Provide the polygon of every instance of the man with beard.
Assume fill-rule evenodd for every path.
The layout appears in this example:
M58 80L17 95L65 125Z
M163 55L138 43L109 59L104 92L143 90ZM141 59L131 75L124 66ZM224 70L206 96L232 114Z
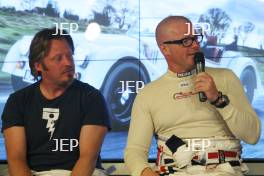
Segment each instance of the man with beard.
M37 82L10 95L5 106L2 117L2 130L4 134L7 156L9 172L10 176L30 176L34 175L65 176L79 176L104 175L100 159L100 149L105 135L109 127L109 119L104 99L100 92L90 85L74 79L75 71L75 67L73 59L74 49L73 41L70 35L64 30L52 28L42 30L36 34L31 43L29 53L29 62L31 73L37 81Z

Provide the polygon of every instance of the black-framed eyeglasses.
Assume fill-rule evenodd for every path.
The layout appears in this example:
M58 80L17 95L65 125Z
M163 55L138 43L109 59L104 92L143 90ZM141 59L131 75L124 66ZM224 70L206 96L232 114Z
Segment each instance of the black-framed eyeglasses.
M188 47L192 45L193 41L195 41L199 43L202 42L203 38L203 35L201 34L197 35L195 35L191 37L191 36L186 37L182 39L178 40L166 41L162 43L165 44L176 44L181 45L181 43L184 47Z

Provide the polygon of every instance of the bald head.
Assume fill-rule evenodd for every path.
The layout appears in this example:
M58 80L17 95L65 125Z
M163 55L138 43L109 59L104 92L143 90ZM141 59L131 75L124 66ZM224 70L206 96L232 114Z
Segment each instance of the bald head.
M186 25L186 23L191 23L191 21L187 18L183 16L168 16L159 23L156 29L156 40L158 45L165 40L167 40L167 37L171 32L172 29L175 32L177 32L177 29L175 29L175 26L182 25Z
M189 19L183 16L169 16L161 21L158 25L156 29L156 40L159 48L161 52L165 58L167 62L169 70L170 70L176 73L182 73L194 69L194 54L200 50L199 42L194 38L192 33L190 33L193 29L193 25ZM183 46L183 39L187 39L191 42L189 46ZM180 40L180 43L176 42Z

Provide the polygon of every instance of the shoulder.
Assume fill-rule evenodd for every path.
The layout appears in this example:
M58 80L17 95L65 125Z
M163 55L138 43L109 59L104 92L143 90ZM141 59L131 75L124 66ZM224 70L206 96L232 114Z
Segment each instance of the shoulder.
M81 91L79 92L89 93L87 94L94 92L99 92L99 90L95 88L91 85L87 83L82 82L78 80L74 80L74 82L72 84L71 88L74 90Z
M148 96L152 97L154 93L157 97L158 92L161 92L164 87L165 84L166 86L166 80L165 75L164 75L159 78L145 85L143 89L139 90L138 95L137 93L137 97L150 97Z
M239 79L233 71L229 69L225 68L206 68L206 72L213 77L215 83L217 87L223 91L226 90L230 90L230 87L234 87L234 85L238 85L240 84L240 80Z
M38 87L39 83L37 81L36 83L29 85L29 86L19 90L15 92L10 94L5 105L5 109L11 109L11 111L15 112L15 109L18 109L22 112L26 106L27 106L30 101L31 103L35 96L37 91L36 90Z
M74 82L72 84L71 88L72 92L77 93L75 94L79 94L82 95L80 96L84 98L91 97L89 98L95 97L93 98L98 97L102 97L102 95L100 91L91 85L87 83L82 82L78 80L74 80Z
M142 92L149 92L154 91L159 88L160 85L162 85L162 83L164 80L163 81L163 76L161 76L161 77L153 81L148 83L149 84L146 84L142 90Z
M34 83L30 85L15 92L11 94L10 94L9 98L16 99L28 100L29 99L35 94L36 89L39 85L39 82L35 82L37 83Z
M218 68L206 67L206 72L215 77L224 77L222 78L230 76L232 77L236 77L235 73L231 70L226 68Z

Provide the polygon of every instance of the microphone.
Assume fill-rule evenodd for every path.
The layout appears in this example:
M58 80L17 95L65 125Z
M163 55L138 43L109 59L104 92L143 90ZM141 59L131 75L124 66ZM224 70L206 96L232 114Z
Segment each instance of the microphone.
M196 72L197 74L205 71L204 66L205 68L205 63L204 54L201 52L197 52L197 54L196 52L194 56L194 60L196 67ZM204 102L208 99L207 98L204 92L199 92L198 95L199 93L199 98L200 102Z

